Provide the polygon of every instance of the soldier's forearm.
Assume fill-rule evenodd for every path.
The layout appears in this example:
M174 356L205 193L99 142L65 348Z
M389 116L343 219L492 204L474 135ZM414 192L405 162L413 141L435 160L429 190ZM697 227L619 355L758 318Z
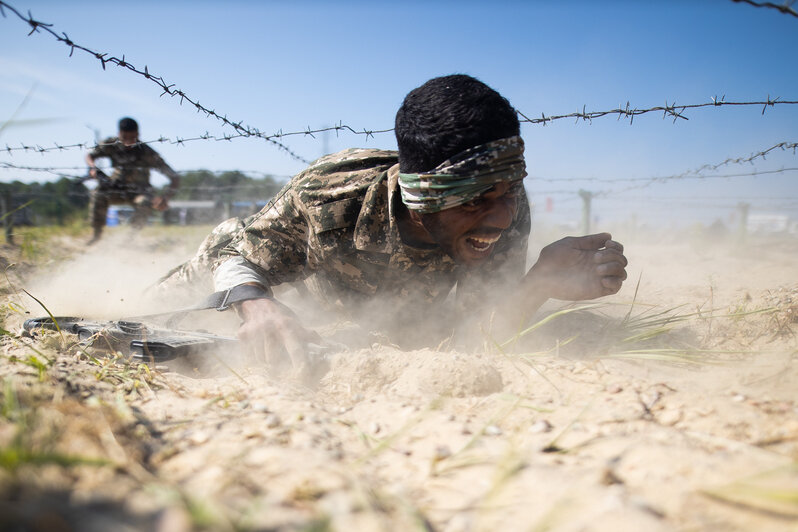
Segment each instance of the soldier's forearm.
M236 286L252 283L257 284L270 291L269 284L252 264L242 257L236 256L228 259L221 263L214 271L214 287L215 291L227 290Z
M175 194L179 186L180 182L180 178L179 174L172 169L169 165L164 163L156 169L170 180L168 195L169 194L170 196Z
M177 192L179 185L179 181L180 183L179 177L173 177L175 178L170 178L170 182L169 186L165 192L163 196L167 199L171 199Z

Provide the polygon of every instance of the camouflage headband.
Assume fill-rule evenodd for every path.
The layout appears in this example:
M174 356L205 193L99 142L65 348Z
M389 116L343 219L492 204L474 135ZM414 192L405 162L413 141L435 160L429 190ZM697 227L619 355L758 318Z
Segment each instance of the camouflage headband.
M524 144L519 135L494 141L465 150L442 163L430 172L417 174L399 173L399 183L403 201L407 207L420 213L433 213L471 201L488 190L497 183L520 180L527 175L523 156Z

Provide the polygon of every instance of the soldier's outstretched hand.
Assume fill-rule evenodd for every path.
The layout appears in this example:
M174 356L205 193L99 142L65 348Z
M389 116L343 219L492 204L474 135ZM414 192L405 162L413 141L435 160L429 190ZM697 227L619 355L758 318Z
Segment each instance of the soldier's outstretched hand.
M319 344L323 342L318 334L303 327L298 317L289 309L275 300L266 298L243 301L236 304L236 310L243 321L237 333L251 359L266 362L272 366L281 366L285 361L279 358L288 355L295 374L301 375L311 370L313 361L309 357L309 344Z
M529 289L547 298L566 300L586 300L617 293L627 276L625 268L628 263L621 244L612 240L608 232L578 237L566 237L543 248L537 262L529 271L524 281Z

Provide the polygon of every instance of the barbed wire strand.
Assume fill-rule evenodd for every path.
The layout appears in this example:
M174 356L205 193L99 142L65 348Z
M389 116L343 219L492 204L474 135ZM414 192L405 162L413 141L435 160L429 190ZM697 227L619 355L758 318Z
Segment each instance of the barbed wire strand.
M705 164L697 168L678 174L660 176L621 178L581 177L547 178L548 177L533 177L537 181L562 183L563 182L591 182L611 183L645 181L665 181L677 179L692 178L703 178L708 177L700 173L710 170L714 171L724 166L732 164L742 164L751 163L760 158L766 161L766 156L775 150L780 149L783 151L792 150L794 156L798 147L798 143L792 142L780 142L780 143L746 157L728 158L721 162L713 164Z
M667 100L663 106L656 106L644 109L633 108L628 100L625 107L620 106L614 109L588 112L585 105L581 111L560 115L553 115L547 116L543 112L540 118L530 118L522 112L516 109L521 118L520 123L541 124L545 125L549 122L569 118L575 118L577 123L581 120L590 122L594 119L617 114L618 120L629 117L630 125L634 122L634 117L654 112L663 112L663 118L673 117L674 124L677 119L690 120L684 114L685 110L709 107L738 106L762 106L762 116L768 107L774 107L778 105L793 105L798 104L797 100L783 100L779 97L773 98L768 95L765 101L725 101L725 95L719 98L716 96L712 97L710 102L695 104L678 105L674 103L669 105Z
M545 126L548 122L568 118L592 122L593 119L615 114L620 118L628 117L631 124L635 116L653 112L664 112L663 117L670 115L674 116L674 121L678 118L689 119L683 115L685 110L709 107L736 106L763 106L762 115L768 107L782 104L791 105L798 104L798 100L784 100L768 97L763 101L725 101L725 94L722 98L714 97L708 103L677 105L656 106L645 109L631 108L629 103L624 107L603 111L585 111L583 105L583 111L561 115L546 116L544 112L540 118L529 118L523 112L516 110L522 123L541 124ZM293 135L311 135L322 132L346 130L358 134L363 134L346 125L340 123L334 126L312 130L297 131L286 133L281 132L270 136L261 134L256 135L245 132L218 136L206 133L192 137L178 137L172 139L163 135L156 139L139 142L143 144L169 143L175 145L183 145L187 143L201 140L230 141L237 138L245 138L257 136L268 140ZM61 144L54 142L52 146L46 147L39 145L20 143L20 146L10 146L6 144L0 151L10 154L20 151L27 152L44 153L74 149L90 149L107 144L85 142L70 144ZM392 129L364 130L369 136L392 132Z
M46 153L54 151L64 151L72 149L89 149L110 144L106 143L85 142L70 144L61 144L54 142L54 146L45 147L38 145L20 143L20 146L10 146L6 143L5 148L0 148L0 152L12 153L19 151L39 153ZM205 134L188 137L177 137L173 139L163 136L150 140L137 142L141 144L153 144L166 143L181 146L187 143L203 140L224 141L230 141L240 138L252 138L257 136L243 133L215 135L206 132ZM318 129L276 134L269 136L264 134L257 137L269 140L294 135L311 135L319 132L348 130L358 134L362 134L345 125L337 125ZM385 130L375 130L367 131L369 135L392 132L393 128ZM311 162L304 159L298 159L307 164Z
M66 177L85 177L88 171L86 165L78 166L72 166L48 167L19 165L3 161L0 161L0 170L19 170L35 172L49 173ZM254 179L265 178L272 178L278 181L288 181L293 175L276 174L255 170L211 170L199 168L192 168L190 169L180 169L176 170L178 174L197 173L203 172L211 174L217 177L227 173L238 173ZM132 170L153 169L150 167L128 166L124 168ZM62 172L70 170L76 171L81 170L85 171L84 174L67 174ZM114 167L106 168L98 166L98 168L104 171L112 171Z
M798 171L798 167L791 167L789 168L783 168L772 170L765 170L746 173L712 175L694 176L695 178L706 179L722 178L745 177L753 177L763 175L779 174L794 171ZM631 190L636 190L646 188L656 183L662 183L667 182L660 179L655 178L636 185L632 185L621 189L604 190L591 193L595 197L605 197L611 195L616 195Z
M780 11L781 13L791 15L798 18L798 13L791 7L794 1L786 1L782 4L778 4L771 2L756 2L752 0L732 0L733 2L740 3L745 3L758 8L771 8Z
M660 176L621 178L580 177L553 178L530 176L531 179L537 182L550 182L554 183L573 182L597 182L606 183L639 182L649 183L683 179L703 179L715 177L725 177L746 176L752 174L730 174L718 176L714 175L708 176L701 173L709 170L713 170L732 164L751 164L759 158L765 160L767 155L776 150L786 151L791 150L794 156L798 147L798 143L784 141L745 157L735 157L713 164L708 163L696 168L677 174ZM58 176L70 178L79 178L84 176L63 173L62 170L81 170L83 166L59 167L25 166L6 162L0 162L0 169L32 171L49 173ZM271 177L277 179L288 179L292 176L279 176L264 172L235 170L245 175L250 174L259 174L263 177ZM192 169L190 170L180 170L179 173L207 171L217 176L227 171L212 171L200 169Z

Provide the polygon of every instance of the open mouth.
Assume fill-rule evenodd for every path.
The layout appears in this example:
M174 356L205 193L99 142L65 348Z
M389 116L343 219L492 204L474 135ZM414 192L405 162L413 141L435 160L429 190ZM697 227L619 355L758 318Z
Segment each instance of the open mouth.
M485 236L472 236L467 238L466 241L473 250L481 253L485 252L490 249L493 244L499 240L501 234L497 234L497 235L489 237Z

